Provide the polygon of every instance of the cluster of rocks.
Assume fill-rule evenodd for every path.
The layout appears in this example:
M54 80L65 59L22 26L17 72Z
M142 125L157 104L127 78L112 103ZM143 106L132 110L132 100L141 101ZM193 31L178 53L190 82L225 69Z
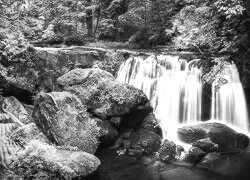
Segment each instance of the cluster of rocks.
M1 153L3 160L1 164L5 167L12 167L9 156L17 153L19 160L24 158L24 154L28 156L37 156L35 152L43 150L38 150L34 144L34 140L38 140L42 144L49 147L55 147L57 150L52 153L61 158L54 161L53 163L57 164L61 162L66 162L62 164L72 171L77 171L74 176L84 176L91 174L97 170L100 164L100 160L93 155L99 147L111 147L118 151L123 150L125 154L136 156L147 154L151 154L160 148L161 140L161 132L157 121L152 112L152 108L146 95L141 91L129 85L115 80L112 74L97 68L82 69L78 68L70 71L57 79L59 91L47 93L43 92L37 94L34 98L34 106L23 106L18 100L13 97L7 98L2 98L1 103L2 115L0 120L1 124L1 131L5 135L0 137L2 141L11 143L1 143L2 148L8 153ZM13 152L8 152L10 144L14 145ZM73 165L67 161L71 161L74 165L74 169L70 166ZM3 125L8 125L8 128L2 128ZM87 167L80 167L84 163ZM64 147L71 147L73 150ZM8 115L9 120L5 120ZM67 155L68 156L61 155L62 153ZM26 151L30 152L27 155ZM23 171L16 171L18 173Z

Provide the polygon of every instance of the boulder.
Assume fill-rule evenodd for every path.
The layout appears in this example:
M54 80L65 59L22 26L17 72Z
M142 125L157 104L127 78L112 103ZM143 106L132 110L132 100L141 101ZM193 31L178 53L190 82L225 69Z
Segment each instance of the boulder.
M56 145L71 146L77 147L81 150L85 151L89 153L94 153L98 146L98 137L100 128L97 125L95 121L90 118L85 106L83 106L81 102L75 95L68 92L53 92L51 93L40 93L36 98L35 105L33 113L33 118L35 123L52 143L55 143Z
M176 144L172 141L170 141L166 139L162 142L161 147L159 150L159 156L160 160L165 161L163 162L167 161L172 160L175 158L176 154Z
M206 122L195 125L185 126L181 128L178 129L178 135L181 141L185 142L186 143L194 143L195 141L200 140L206 138L210 138L210 140L214 143L218 145L218 147L217 151L220 152L237 151L235 152L245 149L249 144L249 137L241 133L236 132L236 131L224 124L223 124L216 122Z
M82 178L87 176L93 173L97 170L100 165L100 160L93 155L85 152L79 151L70 150L52 146L38 141L32 141L28 144L27 144L24 150L18 152L16 157L14 157L10 165L10 169L15 172L17 176L23 179L42 179L46 180L53 179L67 179Z
M187 161L188 162L196 165L198 163L206 156L206 153L204 151L197 147L191 147L186 155L185 154L184 161Z

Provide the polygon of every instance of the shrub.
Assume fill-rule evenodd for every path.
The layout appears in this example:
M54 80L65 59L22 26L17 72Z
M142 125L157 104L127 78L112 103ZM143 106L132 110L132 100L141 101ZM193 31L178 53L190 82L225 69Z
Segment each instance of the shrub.
M86 43L86 41L85 36L78 34L74 34L76 35L72 35L65 38L65 43L67 46L74 45L79 45L79 46L87 44Z

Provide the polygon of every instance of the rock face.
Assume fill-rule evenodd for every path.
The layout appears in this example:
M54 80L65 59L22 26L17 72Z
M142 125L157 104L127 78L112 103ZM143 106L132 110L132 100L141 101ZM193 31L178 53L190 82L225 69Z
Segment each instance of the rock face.
M197 140L201 140L207 138L208 138L214 143L218 145L218 147L216 151L221 152L236 152L245 148L249 145L249 139L246 135L237 132L224 124L219 123L215 122L211 123L212 122L204 122L206 123L202 123L195 125L185 126L181 128L179 128L177 133L178 133L179 138L184 142L189 143L201 144L202 142ZM214 151L213 147L210 151ZM204 142L203 140L203 144L204 146Z
M204 151L197 147L191 147L188 152L184 158L184 160L190 163L195 164L199 163L206 155L206 153Z
M66 92L54 92L48 93L40 94L37 98L34 109L33 116L35 124L37 125L51 142L58 145L71 146L77 147L81 150L91 153L94 153L98 145L98 134L100 129L96 124L96 122L89 118L89 114L86 112L86 108L82 105L81 101L74 95L70 93Z
M109 73L105 71L98 69L75 69L64 75L57 80L58 84L62 87L63 90L69 91L73 93L80 98L83 104L86 104L88 110L92 113L104 120L109 117L114 117L126 115L124 118L122 123L128 124L128 126L138 126L145 117L152 109L146 96L142 91L135 88L127 84L119 82L114 80L113 76ZM128 118L132 112L139 114L140 111L140 117L136 118Z
M15 157L10 165L10 169L14 171L18 177L25 179L43 179L47 180L52 179L70 179L84 177L91 174L97 170L100 165L100 160L92 154L85 153L87 152L69 150L67 149L60 149L60 147L56 147L45 144L39 141L33 141L26 145L24 150L18 152L16 157Z

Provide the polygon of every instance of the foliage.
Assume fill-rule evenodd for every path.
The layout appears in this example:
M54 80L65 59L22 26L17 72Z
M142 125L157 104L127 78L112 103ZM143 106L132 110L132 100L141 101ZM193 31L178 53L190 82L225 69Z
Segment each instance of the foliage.
M175 46L181 49L194 49L227 52L233 52L237 51L237 39L240 38L236 35L243 29L241 25L241 18L243 13L245 9L243 5L243 1L239 0L226 0L228 1L214 0L209 2L204 1L186 0L187 5L181 9L181 10L175 17L174 22L174 26L179 33L174 40Z
M80 45L78 46L85 45L86 43L86 36L85 36L81 34L77 34L75 35L67 36L64 41L65 41L65 45L69 45L67 46L74 45Z
M203 72L203 76L202 79L206 84L210 85L214 82L216 81L217 83L215 87L215 90L217 90L223 85L227 83L227 80L222 77L223 73L230 63L228 62L229 60L229 56L220 56L222 57L218 57L213 60L211 65L207 70L207 72Z

